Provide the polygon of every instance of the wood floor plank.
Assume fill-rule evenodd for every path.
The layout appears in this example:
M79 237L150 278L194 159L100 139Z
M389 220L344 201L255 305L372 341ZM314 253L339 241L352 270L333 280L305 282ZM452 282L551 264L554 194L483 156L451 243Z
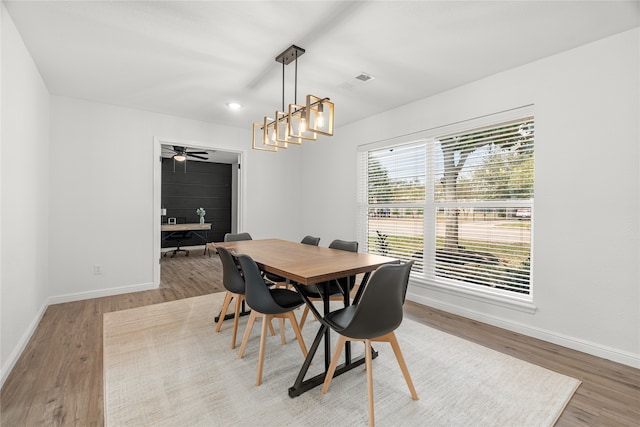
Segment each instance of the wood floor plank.
M0 426L104 426L103 404L102 315L105 313L222 291L222 269L218 256L202 256L199 251L192 251L189 257L163 258L161 264L162 283L159 289L53 305L47 308L37 328L0 392ZM406 316L419 322L521 359L579 379L583 382L557 423L558 426L640 426L640 370L458 316L408 301L405 305Z
M513 332L407 301L405 308L408 317L449 333L557 372L574 377L583 382L558 421L557 426L640 426L640 370Z

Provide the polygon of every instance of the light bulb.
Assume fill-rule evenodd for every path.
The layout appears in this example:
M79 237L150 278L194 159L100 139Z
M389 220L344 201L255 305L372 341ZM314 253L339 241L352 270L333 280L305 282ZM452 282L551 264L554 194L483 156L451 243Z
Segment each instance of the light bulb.
M271 138L272 142L275 142L276 141L276 137L275 128L272 133L271 131Z
M324 127L325 123L323 111L323 105L321 102L318 106L316 117L316 128L320 128Z
M301 134L305 132L307 128L306 124L306 120L303 116L300 120L299 125L299 134Z

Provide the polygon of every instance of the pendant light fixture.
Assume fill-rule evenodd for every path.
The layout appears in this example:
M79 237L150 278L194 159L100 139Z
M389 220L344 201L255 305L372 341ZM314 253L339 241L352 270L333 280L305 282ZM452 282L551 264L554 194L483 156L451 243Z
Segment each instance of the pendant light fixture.
M288 148L289 144L301 145L304 140L316 140L319 134L333 136L334 105L329 98L320 98L313 95L307 95L305 106L297 103L297 59L304 54L306 50L294 45L292 45L275 58L277 62L282 64L282 109L274 113L273 117L265 116L262 123L253 123L252 149L275 152L279 149ZM285 111L285 66L295 61L294 103L289 105L289 109Z

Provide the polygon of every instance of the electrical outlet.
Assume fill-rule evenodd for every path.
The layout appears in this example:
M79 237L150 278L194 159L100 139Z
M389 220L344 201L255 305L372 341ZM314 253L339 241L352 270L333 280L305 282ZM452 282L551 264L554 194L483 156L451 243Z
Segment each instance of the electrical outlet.
M94 267L94 275L101 275L102 273L102 269L101 265L97 264L95 264Z

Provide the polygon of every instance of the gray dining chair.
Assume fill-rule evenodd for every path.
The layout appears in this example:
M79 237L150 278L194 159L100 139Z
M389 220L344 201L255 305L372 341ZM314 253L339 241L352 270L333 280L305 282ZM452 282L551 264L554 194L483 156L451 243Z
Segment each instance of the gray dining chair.
M226 233L224 236L224 242L230 242L239 241L252 240L252 236L247 232L243 232L241 233Z
M231 348L235 350L238 325L242 301L245 299L245 283L241 273L231 253L224 248L218 246L217 250L223 267L223 284L226 290L225 298L223 304L216 327L215 332L219 334L226 314L232 299L235 298L234 322L232 338Z
M223 268L223 285L226 289L226 293L215 330L216 333L219 333L232 300L235 298L234 315L234 321L231 348L235 350L239 318L244 310L245 294L245 280L236 259L229 251L222 247L217 248ZM270 321L268 326L272 335L275 335L275 331Z
M344 300L346 289L348 282L353 287L355 280L355 275L348 278L343 278L317 285L300 286L300 291L306 295L310 301L322 301L324 297L333 300ZM337 239L330 243L329 248L353 252L358 252L358 241L348 241ZM300 321L300 328L303 328L310 310L306 305Z
M363 341L365 348L365 365L367 373L367 377L369 412L369 425L374 426L374 409L371 342L388 342L391 346L413 399L418 401L418 396L414 386L394 332L402 323L403 315L403 307L410 273L414 260L403 264L397 265L383 265L374 272L370 279L358 304L349 306L332 312L324 316L324 323L339 334L334 355L327 371L322 389L323 395L327 392L346 341Z
M226 233L223 238L223 241L226 242L242 241L247 240L252 240L252 238L250 234L246 232L242 232L244 233ZM206 246L205 252L209 249L209 248L210 247ZM211 252L209 250L209 257L211 256Z
M255 321L258 317L262 317L262 325L258 361L258 368L256 380L256 387L262 383L262 376L267 328L273 318L279 318L282 344L286 343L284 328L284 320L289 319L303 355L306 359L307 350L293 311L304 303L300 295L295 291L280 288L270 289L266 284L255 261L249 255L238 255L237 259L240 264L245 280L245 297L251 311L237 358L242 358Z

